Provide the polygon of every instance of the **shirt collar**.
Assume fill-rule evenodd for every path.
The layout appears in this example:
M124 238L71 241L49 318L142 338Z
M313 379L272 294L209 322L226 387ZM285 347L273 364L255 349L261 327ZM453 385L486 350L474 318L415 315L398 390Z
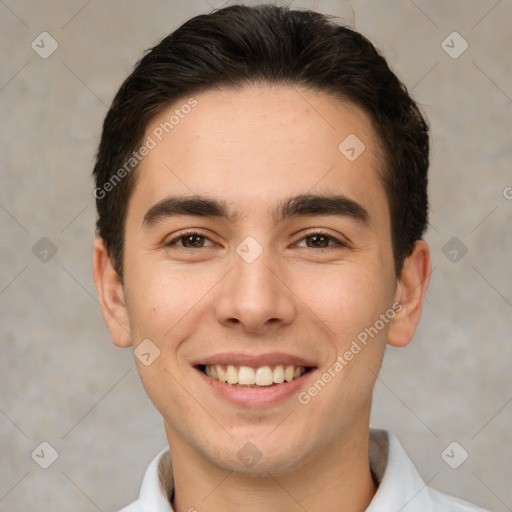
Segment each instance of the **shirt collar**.
M420 476L394 434L385 430L370 429L369 456L372 473L378 485L377 492L365 512L380 512L389 510L405 512L411 512L415 510L430 511L434 510L428 488ZM160 452L147 469L142 485L138 502L141 512L173 512L170 502L174 489L173 477L170 453L168 447Z
M384 430L370 429L369 455L371 470L378 484L378 489L366 511L367 512L379 512L390 510L403 512L422 511L429 511L433 510L429 489L426 485L402 447L398 439L393 433Z
M174 490L174 481L170 453L168 448L164 448L153 460L146 471L142 484L138 502L142 512L174 512L170 504L172 495Z

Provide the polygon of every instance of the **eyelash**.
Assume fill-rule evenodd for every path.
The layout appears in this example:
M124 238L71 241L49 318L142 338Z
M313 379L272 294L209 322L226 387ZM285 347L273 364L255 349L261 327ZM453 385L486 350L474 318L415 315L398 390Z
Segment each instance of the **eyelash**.
M321 230L316 230L305 234L303 236L299 241L300 242L309 237L316 236L326 237L329 241L334 243L334 245L323 249L339 247L348 247L347 243L339 240L326 232ZM197 236L202 237L211 241L209 237L204 233L200 231L196 230L192 230L183 233L168 242L164 243L164 246L169 247L174 246L178 240L179 241L184 238L192 236ZM182 249L189 250L192 249L187 247L181 246L176 246ZM311 249L316 249L311 247L305 247ZM200 249L204 247L199 247Z

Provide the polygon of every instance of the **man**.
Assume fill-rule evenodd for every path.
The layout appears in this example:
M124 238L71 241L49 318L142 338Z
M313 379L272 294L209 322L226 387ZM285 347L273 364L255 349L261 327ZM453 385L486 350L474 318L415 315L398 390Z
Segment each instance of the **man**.
M399 347L409 344L418 323L431 269L429 248L422 238L427 222L428 127L415 103L372 45L363 36L316 13L268 6L232 6L189 21L145 55L120 89L106 118L95 168L99 236L95 244L94 276L107 326L115 345L134 348L137 366L144 388L163 418L169 447L157 456L146 473L139 499L124 511L323 511L468 511L480 509L427 488L392 433L369 429L372 392L387 344Z

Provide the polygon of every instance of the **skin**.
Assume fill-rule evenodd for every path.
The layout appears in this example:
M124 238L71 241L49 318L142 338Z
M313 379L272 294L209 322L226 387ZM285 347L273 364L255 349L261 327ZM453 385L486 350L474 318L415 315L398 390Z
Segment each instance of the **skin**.
M144 158L129 204L126 222L124 277L123 284L112 267L102 239L95 242L94 276L107 326L116 346L132 347L149 338L162 353L149 367L135 360L145 390L163 417L172 457L175 483L174 511L183 512L194 506L197 510L349 511L365 511L376 490L369 467L368 443L371 396L386 345L405 346L411 341L420 316L431 269L428 245L418 240L398 280L394 273L388 205L380 176L382 161L369 117L360 108L317 92L286 87L250 86L234 90L210 91L197 95L198 106ZM316 370L306 375L299 391L307 390L349 347L358 334L375 323L396 301L402 305L400 312L306 405L298 402L296 393L269 406L236 405L213 391L192 364L203 358L220 353L262 354L277 351L315 361ZM277 221L271 212L289 197L303 194L340 194L359 204L368 213L368 223L346 215L300 215ZM169 196L195 195L225 201L235 220L181 214L161 218L146 226L143 219L152 206ZM367 149L351 163L337 148L349 134L356 134ZM235 250L248 235L254 238L264 252L249 264ZM250 441L262 456L252 467L245 466L236 453ZM185 230L198 230L208 238L195 239L197 247L183 247ZM147 127L147 134L168 118L177 105L172 105ZM313 236L320 230L344 245Z

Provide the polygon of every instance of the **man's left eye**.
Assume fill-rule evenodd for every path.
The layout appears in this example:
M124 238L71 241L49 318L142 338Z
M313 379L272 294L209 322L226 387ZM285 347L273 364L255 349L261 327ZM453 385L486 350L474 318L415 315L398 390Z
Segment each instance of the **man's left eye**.
M326 248L334 246L344 246L346 245L333 237L325 234L320 233L316 233L305 236L297 245L299 246L311 248ZM304 240L305 245L301 244Z

